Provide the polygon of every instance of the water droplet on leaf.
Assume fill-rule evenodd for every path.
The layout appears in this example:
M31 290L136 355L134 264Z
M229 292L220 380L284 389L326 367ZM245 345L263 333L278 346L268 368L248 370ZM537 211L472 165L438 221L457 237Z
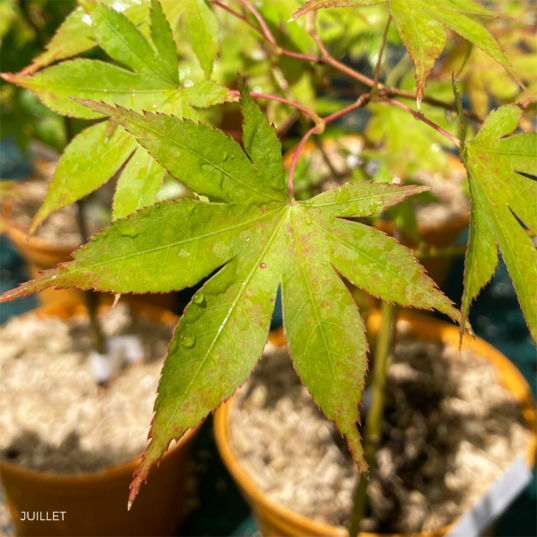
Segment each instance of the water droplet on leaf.
M196 342L196 337L192 336L193 337L188 337L183 340L183 346L189 349L193 348L195 346Z
M133 238L137 237L140 233L139 229L135 227L131 226L130 227L126 227L121 229L120 232L121 236L126 237Z
M222 155L222 160L225 161L227 160L228 156L228 152L226 151L224 151Z
M194 296L193 301L197 304L202 304L204 301L204 296L202 292L199 292Z
M309 225L313 222L312 221L309 217L306 217L305 220L306 224Z

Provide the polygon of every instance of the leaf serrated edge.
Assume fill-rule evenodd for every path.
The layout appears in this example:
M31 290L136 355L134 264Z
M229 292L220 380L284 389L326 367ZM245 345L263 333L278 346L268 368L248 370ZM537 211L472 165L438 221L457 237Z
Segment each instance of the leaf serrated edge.
M345 286L347 292L350 296L359 317L359 321L362 326L366 345L365 350L365 374L359 401L356 406L363 405L363 395L365 391L365 378L369 370L369 364L368 355L370 351L369 344L367 337L367 329L366 324L360 313L360 310L349 289ZM294 359L292 355L288 343L287 346L287 351L291 360L293 369L301 384L306 390L317 408L328 421L334 425L342 438L346 438L335 421L331 420L325 413L312 394L308 387L303 381L296 368ZM355 454L347 442L346 443L353 461L357 466L360 472L367 475L369 468L365 460L367 453L363 451L365 466L361 466ZM330 262L330 264L337 278L344 282L338 269ZM282 310L283 318L285 321L285 302L283 298L284 291L282 285L281 289L282 299ZM363 439L357 427L357 435L361 444ZM361 417L358 409L358 418L356 423L361 426ZM283 328L284 334L286 341L288 341L284 321Z

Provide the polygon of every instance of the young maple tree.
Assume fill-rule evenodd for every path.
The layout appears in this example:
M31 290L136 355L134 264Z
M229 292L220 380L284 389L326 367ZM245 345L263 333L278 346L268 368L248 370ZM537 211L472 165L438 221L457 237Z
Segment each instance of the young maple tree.
M425 94L425 81L446 44L446 27L469 40L506 69L522 85L502 48L481 21L502 16L471 0L408 1L402 0L309 0L292 18L328 7L387 5L387 21L373 79L335 59L318 35L311 14L304 29L319 55L279 47L274 28L248 0L211 4L231 16L262 39L272 56L333 69L371 88L350 105L324 117L288 97L249 92L241 81L236 92L210 80L217 49L215 14L206 1L124 0L122 14L108 1L79 0L81 7L66 20L45 52L24 72L3 77L33 91L51 108L60 114L103 119L74 138L63 154L46 199L31 227L32 233L50 213L84 197L122 169L114 201L114 222L74 253L72 260L44 272L40 277L2 295L1 302L53 287L104 291L116 294L170 292L192 286L209 277L185 310L176 329L163 370L147 449L134 478L129 501L135 498L153 463L160 459L171 444L232 395L248 377L264 349L277 292L281 285L285 335L296 371L321 409L345 436L354 459L362 473L368 469L357 425L366 369L368 347L359 310L341 277L383 301L409 307L438 310L468 329L467 319L470 304L495 271L498 246L509 270L532 336L537 339L537 252L529 234L537 232L537 134L516 132L523 109L511 104L499 107L483 121L463 106L455 90L455 104ZM393 238L356 219L375 215L427 189L421 186L358 181L344 184L304 201L294 199L293 178L302 149L309 138L324 132L334 121L372 101L409 113L458 149L467 168L472 206L461 312L438 289L411 252ZM286 179L278 133L253 99L264 98L295 108L309 124L295 151ZM415 92L379 83L380 67L391 20L415 64L417 87ZM242 146L223 132L204 123L195 109L235 100L238 94L243 118ZM180 83L175 30L181 19L205 79L186 88ZM190 188L197 197L154 204L164 169ZM421 104L460 113L462 134L459 139L420 112ZM50 63L84 52L96 43L115 61L130 69L94 60L74 59L47 68ZM478 121L479 129L474 138L466 137L466 120ZM415 100L417 112L399 99ZM245 8L246 16L229 6L234 3Z

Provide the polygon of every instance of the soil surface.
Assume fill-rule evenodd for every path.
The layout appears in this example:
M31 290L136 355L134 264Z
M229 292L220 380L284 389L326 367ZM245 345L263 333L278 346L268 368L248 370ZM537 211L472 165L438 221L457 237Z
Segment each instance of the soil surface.
M16 318L0 328L0 426L0 457L21 466L41 471L68 474L96 471L128 460L139 455L145 447L161 370L174 326L155 323L143 316L132 319L128 305L120 303L102 317L103 330L108 337L133 333L140 337L144 352L143 360L128 365L104 387L99 387L91 373L89 358L92 348L89 326L85 317L74 317L68 321L55 317L37 318L32 316Z
M370 509L362 523L362 531L406 533L440 529L473 505L519 454L524 454L531 434L524 426L520 406L498 382L493 366L465 350L459 358L458 349L437 343L400 340L396 346L394 360L388 372L382 446L377 453L376 468L368 488ZM297 377L286 350L269 345L252 377L239 393L230 415L230 430L232 443L242 465L271 499L301 514L325 523L347 526L352 504L352 492L359 478L344 442L334 426L324 418Z

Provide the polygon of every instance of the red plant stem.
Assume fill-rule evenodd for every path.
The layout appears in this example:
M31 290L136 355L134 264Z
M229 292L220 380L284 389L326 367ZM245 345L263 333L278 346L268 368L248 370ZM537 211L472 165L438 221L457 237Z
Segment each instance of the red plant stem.
M311 28L310 34L316 42L321 54L321 58L323 62L328 64L360 82L370 87L373 86L374 81L368 77L341 63L331 56L324 44L313 27Z
M318 124L307 131L307 132L299 143L294 152L293 155L289 171L288 180L288 193L290 198L294 200L293 188L293 184L294 172L301 152L305 144L311 135L319 131Z
M433 122L428 119L422 114L415 111L406 105L394 99L387 99L384 101L399 107L404 110L410 113L417 119L425 123L431 127L444 136L452 142L458 147L460 147L460 141L455 137Z
M320 123L311 128L304 136L294 151L289 171L288 180L288 194L293 200L293 182L295 169L301 152L306 142L312 134L321 134L324 130L325 125L339 118L352 111L365 105L369 99L369 94L363 94L356 102L335 113L323 118Z
M239 13L231 8L223 4L217 0L212 0L212 4L223 9L234 16L247 24L262 36L266 37L262 29L254 24L244 16ZM322 62L322 59L318 57L300 53L295 52L283 49L276 47L277 52L282 55L302 60L317 63Z
M255 98L262 98L275 101L281 102L289 105L301 111L307 115L317 124L322 123L322 120L315 112L300 104L281 97L266 94L250 92L250 95ZM229 94L230 93L234 95L240 96L240 92L237 90L229 90Z
M370 87L374 87L374 80L351 68L333 58L328 51L322 41L314 30L311 33L317 44L321 52L321 57L298 53L281 48L276 45L275 40L262 17L256 9L246 0L242 0L250 9L263 28L262 30L253 24L245 17L228 7L215 0L212 0L214 4L224 9L238 18L242 20L266 38L274 47L276 52L282 55L316 63L325 63L365 85ZM409 91L395 88L378 83L378 89L383 92L386 96L394 96L406 99L416 100L416 93ZM431 97L424 96L422 102L451 111L457 112L457 107L453 104L447 103ZM470 111L464 110L465 117L479 123L484 122L478 115Z
M279 48L278 47L278 52L282 55L289 57L296 58L301 60L308 61L316 63L322 63L323 61L322 57L318 57L299 53L294 52Z
M212 0L213 5L215 5L223 9L247 24L261 35L264 36L262 29L254 24L244 16L217 0Z
M386 44L388 31L391 23L392 18L389 14L384 32L381 47L379 51L379 55L375 69L372 90L372 94L376 97L378 94L378 88L380 72L380 69L382 61L384 49Z
M317 59L317 63L325 63L365 85L378 90L382 90L386 96L397 96L402 98L416 100L416 93L391 87L378 82L378 74L377 72L380 67L380 63L377 64L375 75L375 79L372 79L338 61L330 55L324 44L316 32L314 28L311 28L310 33L316 42L321 52L321 57ZM423 102L452 111L457 112L458 110L456 106L436 99L424 96L422 99ZM464 116L477 122L482 122L481 118L472 112L464 111ZM391 19L390 17L386 26L383 41L382 48L379 54L379 62L380 62L385 44L388 30Z
M278 47L264 20L257 10L246 0L240 0L248 6L252 13L260 23L263 29L256 26L245 17L216 0L212 0L213 4L224 9L246 23L255 30L272 44L276 52L282 55L316 63L325 63L367 86L374 87L374 80L366 76L338 61L330 55L328 51L315 31L311 33L317 43L322 54L320 57L297 53ZM394 96L406 99L416 100L416 96L415 92L398 89L378 83L378 89L387 96ZM457 107L453 104L447 103L431 97L423 96L422 102L451 111L458 112ZM478 115L470 111L464 110L464 116L479 123L484 122Z
M354 103L350 105L335 113L323 118L324 123L326 124L330 123L352 111L361 107L365 105L369 100L371 94L367 93L361 95L359 99Z
M310 33L316 42L318 47L321 52L323 59L331 57L331 56L326 48L324 44L318 35L315 29L312 26Z
M247 0L241 0L243 4L247 7L259 23L262 29L263 33L266 38L273 46L277 46L274 38L263 18L254 6Z

